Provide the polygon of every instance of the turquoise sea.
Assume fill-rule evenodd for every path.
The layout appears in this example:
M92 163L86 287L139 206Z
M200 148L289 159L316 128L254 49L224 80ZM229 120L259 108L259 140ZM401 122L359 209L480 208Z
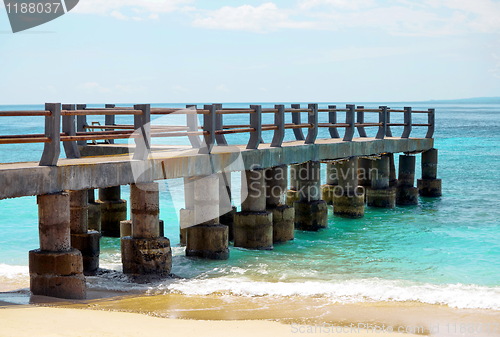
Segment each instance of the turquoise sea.
M186 258L179 244L178 210L183 204L182 182L177 180L164 183L161 195L161 217L165 222L165 235L171 239L174 254L173 273L182 278L151 285L131 285L118 276L88 278L89 286L96 289L143 289L153 294L172 292L191 294L226 293L245 296L278 295L321 296L340 302L391 301L413 301L444 304L454 307L500 309L500 105L493 104L411 103L384 103L394 108L411 106L417 109L436 108L436 122L435 147L439 149L439 176L443 181L443 197L435 199L421 198L418 206L384 210L367 208L364 219L351 220L335 217L330 209L329 228L316 233L296 231L296 240L285 244L276 245L273 251L252 251L232 247L229 261L205 261ZM28 278L28 250L38 248L37 208L34 196L0 201L0 284L17 283ZM0 134L42 133L43 119L36 117L1 117ZM0 162L36 161L40 158L42 145L0 145ZM119 239L103 238L100 266L120 270ZM42 109L42 106L0 106L0 110ZM155 122L178 124L181 116L172 116ZM230 136L229 143L246 143L247 136ZM239 116L227 117L228 122L239 124L248 122ZM239 176L233 173L234 194L238 194ZM425 128L415 128L413 135L421 137L425 135ZM174 144L186 144L184 139L168 139ZM379 107L380 103L358 103L367 107ZM128 187L122 187L123 198L128 198ZM158 106L181 107L185 104L168 104ZM225 107L242 107L244 104L226 104ZM321 130L320 138L327 138L327 130ZM119 123L131 122L125 117L120 117ZM402 130L394 128L393 133L398 136ZM267 133L264 140L269 141L273 134ZM417 174L420 163L417 158Z

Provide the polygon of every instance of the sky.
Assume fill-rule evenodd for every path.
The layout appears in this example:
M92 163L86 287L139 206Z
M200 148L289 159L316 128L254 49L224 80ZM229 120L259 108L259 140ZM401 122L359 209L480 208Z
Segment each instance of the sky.
M272 1L198 0L81 0L73 11L49 23L24 32L12 34L4 7L0 8L0 104L41 104L45 102L86 103L279 102L384 102L500 96L500 0L276 0Z

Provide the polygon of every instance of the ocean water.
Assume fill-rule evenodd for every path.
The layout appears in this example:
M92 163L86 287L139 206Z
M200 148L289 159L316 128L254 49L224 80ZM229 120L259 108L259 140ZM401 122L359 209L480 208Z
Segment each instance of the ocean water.
M162 182L161 217L165 222L165 235L171 239L174 255L172 272L182 278L149 285L131 285L117 273L87 279L93 289L141 290L151 294L176 293L197 295L214 294L229 294L239 296L302 296L323 297L342 303L381 301L414 301L463 308L480 308L500 310L500 149L500 105L491 104L387 103L394 108L412 106L418 109L437 108L435 146L439 151L439 176L443 181L443 197L434 199L421 198L419 205L386 210L367 208L365 218L353 220L335 217L330 209L328 229L313 233L296 231L296 239L288 243L276 245L273 251L255 251L231 247L231 258L226 261L208 261L186 258L179 244L178 210L182 205L183 196L181 180ZM0 284L27 284L28 277L27 264L28 250L38 248L37 209L34 196L0 201ZM43 119L36 117L11 118L1 117L0 134L42 133ZM0 162L37 161L41 154L42 145L0 145ZM119 239L102 238L101 266L120 271ZM183 123L182 116L177 115L155 121L158 125ZM248 136L232 135L227 139L231 144L246 143ZM227 116L226 123L242 124L248 122L240 116ZM41 108L41 106L0 106L0 110ZM239 176L233 173L234 196L239 194ZM412 136L425 136L426 129L416 127ZM186 139L169 139L170 144L186 144ZM378 107L378 103L358 103L367 107ZM327 130L321 130L319 138L327 138ZM122 187L123 198L127 198L129 189ZM272 132L263 135L266 142L272 138ZM119 123L129 123L130 119L120 117ZM394 135L400 135L401 128L393 128ZM265 115L266 123L271 121L272 115ZM399 122L400 116L393 116L393 122ZM421 115L415 122L426 122ZM227 104L228 108L243 104ZM290 130L287 140L294 138ZM417 156L417 177L420 163ZM366 121L375 120L372 115ZM367 130L373 135L376 130Z

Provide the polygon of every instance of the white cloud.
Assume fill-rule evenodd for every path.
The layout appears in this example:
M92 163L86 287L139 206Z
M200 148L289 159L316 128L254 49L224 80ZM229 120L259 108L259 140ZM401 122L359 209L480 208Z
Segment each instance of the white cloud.
M195 26L204 28L215 29L236 30L256 32L261 33L276 30L280 28L312 28L311 23L304 21L293 21L290 17L290 11L278 8L276 4L269 2L258 6L244 5L237 7L225 6L217 10L203 12L197 15L193 23Z
M139 18L143 19L147 18L154 19L158 18L158 14L173 12L182 9L183 6L193 2L193 0L118 0L81 0L74 11L75 13L88 14L109 15L119 20L130 19L136 20Z
M303 0L299 2L299 8L304 9L310 9L315 7L324 6L328 6L333 7L338 9L349 10L361 10L375 5L375 0L355 0L357 1L349 0Z

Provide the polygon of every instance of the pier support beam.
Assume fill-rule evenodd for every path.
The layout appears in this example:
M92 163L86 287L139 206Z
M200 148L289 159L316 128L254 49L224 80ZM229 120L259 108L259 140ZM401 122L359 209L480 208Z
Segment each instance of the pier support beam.
M127 206L126 201L120 198L121 190L120 186L116 186L112 187L99 189L99 201L101 204L101 231L103 236L112 237L120 237L120 221L127 219Z
M86 295L86 285L83 273L83 261L81 251L71 248L70 225L70 198L68 193L62 192L54 194L37 196L39 215L39 227L40 249L31 251L29 253L30 289L33 294L70 299L84 299Z
M140 184L131 184L130 189L131 210L132 216L132 235L121 239L121 246L123 269L123 273L134 275L143 275L152 274L164 276L170 273L172 265L172 256L170 242L167 238L160 237L159 220L159 188L157 183L142 183Z
M338 185L338 176L337 167L336 163L327 163L326 174L326 184L322 186L322 199L329 205L333 205L333 197L335 193L335 190Z
M194 185L194 225L187 228L186 256L197 257L216 260L224 260L229 258L228 227L220 224L219 219L219 176L216 174L208 176L194 178L193 187Z
M290 175L289 182L290 182L286 197L286 204L293 207L294 203L299 200L298 187L298 182L297 173L299 169L299 164L292 164L294 165L290 165Z
M236 213L234 221L234 246L239 247L253 249L262 249L269 250L273 249L273 217L272 213L266 210L266 198L265 171L261 169L255 170L247 170L242 176L242 197L244 197L243 193L246 189L248 193L241 206L243 211Z
M442 183L441 179L437 179L438 153L437 149L433 148L422 153L422 179L418 179L417 184L419 191L419 195L426 197L440 197L442 194Z
M391 187L390 186L390 158L387 154L383 154L380 159L372 161L371 174L371 186L365 190L368 197L366 197L368 206L383 208L394 208L396 201L396 189Z
M399 162L399 172L397 189L396 200L396 204L404 206L409 205L418 205L418 189L414 187L415 175L415 166L416 160L415 156L405 155L400 155Z
M266 210L272 213L273 223L273 243L277 243L289 241L294 239L294 229L295 211L293 207L286 205L286 198L288 179L288 168L285 164L267 169L265 173L266 175Z
M180 209L179 221L180 219L180 246L186 246L187 240L187 229L195 225L194 218L194 182L195 177L188 177L184 179L184 190L185 208Z
M350 218L360 218L364 216L364 194L358 185L358 161L356 157L353 157L338 163L339 175L339 186L334 196L334 214L338 216Z
M81 251L83 259L83 269L85 275L94 275L99 267L100 243L100 233L97 231L88 231L88 190L81 190L79 191L70 191L70 217L71 243L72 247Z
M398 180L397 179L396 169L395 164L394 153L388 153L387 155L389 158L390 173L389 174L389 183L390 187L397 187Z
M327 217L328 213L327 209L327 205L325 201L321 199L320 176L320 161L308 161L297 166L296 171L297 182L298 188L299 200L294 203L295 213L295 228L299 230L316 231L327 226Z
M95 197L95 190L93 189L89 189L88 191L87 189L88 195L88 229L90 230L94 230L100 232L101 232L101 204L100 202L96 202Z

